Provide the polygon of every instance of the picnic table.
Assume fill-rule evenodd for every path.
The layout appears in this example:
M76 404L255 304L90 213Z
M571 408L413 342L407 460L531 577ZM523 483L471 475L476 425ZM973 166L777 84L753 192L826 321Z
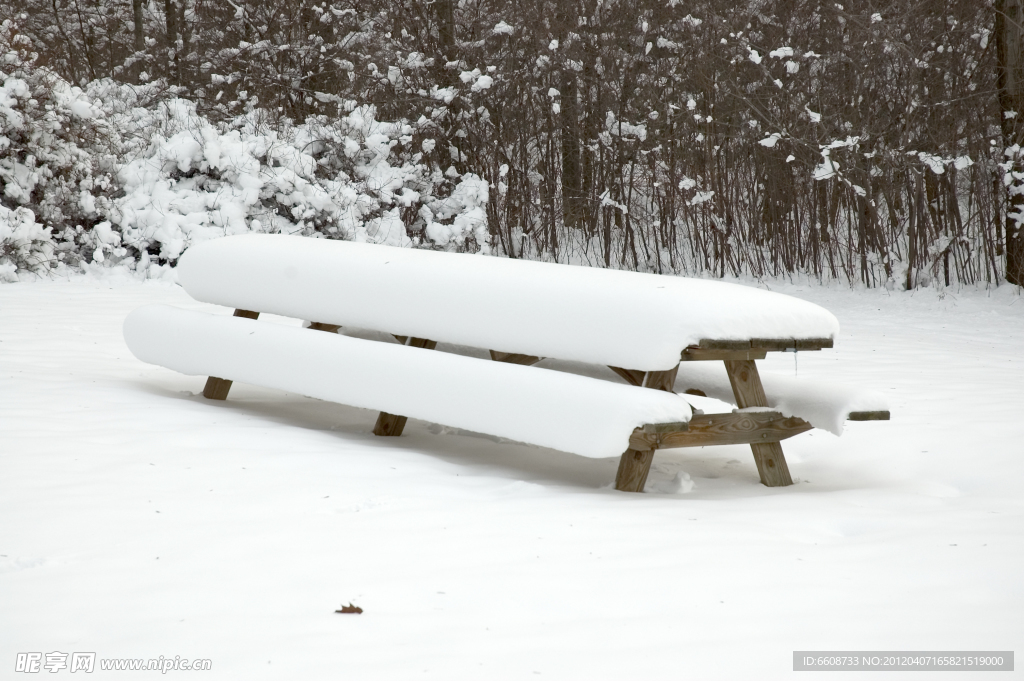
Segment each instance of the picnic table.
M844 420L888 419L888 410L877 396L830 386L808 391L801 385L765 390L756 362L771 352L831 349L839 326L834 316L816 305L767 291L723 282L278 235L245 235L204 242L187 251L178 268L180 282L194 299L235 309L233 318L154 305L133 312L125 322L125 338L136 357L189 374L208 376L204 397L225 400L234 379L380 411L373 432L381 436L400 436L408 416L593 457L620 456L616 489L642 492L656 450L679 447L750 444L761 480L767 487L793 484L780 442L818 425L834 430ZM533 366L546 357L607 366L623 381L619 384ZM685 392L729 399L738 409L709 415L692 409ZM309 327L301 329L258 321L262 312L307 320ZM722 361L726 380L714 381L687 368ZM393 344L343 335L352 328L391 333ZM491 361L436 350L439 342L450 348L485 348ZM815 395L815 404L800 403L804 395Z

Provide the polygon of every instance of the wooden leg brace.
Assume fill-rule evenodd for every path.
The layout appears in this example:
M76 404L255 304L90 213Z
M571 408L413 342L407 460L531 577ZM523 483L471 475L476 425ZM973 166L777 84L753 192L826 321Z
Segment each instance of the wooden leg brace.
M208 399L219 400L225 400L227 397L233 382L232 381L212 376L208 378L203 391L203 396ZM240 309L235 309L233 316L256 320L260 316L258 312Z
M380 412L372 434L379 436L401 436L407 421L407 416L389 414L386 412ZM425 339L406 337L395 337L401 340L407 346L433 350L438 342Z
M653 460L654 450L642 451L627 449L620 459L620 463L616 477L615 488L620 491L633 492L642 492L644 488ZM678 369L678 365L671 370L647 372L639 383L642 387L672 392ZM610 367L618 374L631 383L635 381L639 372Z
M738 408L759 407L768 407L766 396L754 360L725 360L724 362L733 390ZM754 443L751 446L762 484L769 487L793 485L793 482L780 443L776 442Z

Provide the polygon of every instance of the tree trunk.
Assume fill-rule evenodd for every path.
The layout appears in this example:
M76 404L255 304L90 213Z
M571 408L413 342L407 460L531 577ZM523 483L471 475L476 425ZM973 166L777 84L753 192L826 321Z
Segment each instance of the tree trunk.
M176 4L173 0L165 0L165 16L168 46L168 56L174 64L170 68L170 80L172 84L178 85L178 45L177 47L178 35L177 27L178 19L178 12Z
M561 96L560 127L562 171L561 175L563 219L566 228L573 230L583 226L582 195L583 184L580 153L581 149L579 124L578 87L576 74L567 69L562 73L561 84Z
M185 15L187 4L187 0L177 0L178 15L176 20L177 30L180 41L180 45L176 46L175 59L175 66L178 71L177 76L180 84L186 84L191 85L193 81L188 70L188 58L192 33L189 25L185 19Z
M998 76L1000 105L1003 115L1001 122L1004 145L1007 149L1007 166L1006 177L1013 178L1015 174L1024 172L1024 154L1020 148L1024 140L1024 61L1022 57L1022 23L1024 16L1022 9L1023 0L997 0L995 30L999 67ZM1006 184L1007 198L1005 226L1006 277L1009 282L1024 286L1024 180L1012 179ZM1006 112L1016 112L1007 117Z
M143 30L143 4L142 0L132 0L134 27L134 51L140 52L145 48Z
M437 0L435 7L437 12L439 39L443 57L450 61L455 60L455 31L454 8L454 0ZM440 67L444 67L443 59Z
M441 84L454 85L458 83L458 69L448 69L445 63L458 61L458 51L456 43L455 0L436 0L435 7L437 16L439 57L437 61L438 75ZM460 175L467 171L463 158L467 144L467 138L454 138L454 143L451 136L458 128L459 115L462 109L459 98L455 98L447 106L448 113L444 118L446 125L444 145L450 144L459 150L458 158L451 158L451 164Z
M142 0L132 0L134 31L134 43L133 47L136 54L143 52L145 45L143 29L143 4ZM143 62L136 61L132 66L129 73L138 82L138 78L143 69Z

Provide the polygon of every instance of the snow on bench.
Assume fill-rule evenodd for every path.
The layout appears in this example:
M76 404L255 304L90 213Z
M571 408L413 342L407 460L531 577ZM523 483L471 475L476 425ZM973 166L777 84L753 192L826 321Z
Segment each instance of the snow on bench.
M828 387L775 383L768 398L754 362L770 351L830 349L839 327L834 316L818 306L783 295L721 282L279 235L241 235L204 242L186 251L177 269L181 285L197 300L236 308L233 318L152 305L133 312L125 322L125 340L138 359L195 375L208 375L204 397L224 400L234 379L380 411L374 435L401 435L408 416L593 457L621 454L616 489L642 492L656 449L724 444L750 444L763 484L773 486L793 484L779 441L818 426L838 433L844 420L888 419L883 403ZM707 360L724 361L727 379L687 368L686 387L716 397L731 391L740 410L730 414L692 414L689 404L672 393L680 366ZM629 386L529 366L546 357L610 366ZM431 351L439 341L487 349L495 362ZM310 320L317 333L254 321L262 312ZM339 327L369 329L392 334L403 346L338 335Z
M147 305L132 312L124 323L124 338L135 357L189 375L216 376L364 408L393 413L591 457L619 456L628 448L630 433L646 424L685 423L692 414L688 403L680 396L543 369L490 361L400 345L359 339L332 333L312 333L307 329L184 310L166 305Z

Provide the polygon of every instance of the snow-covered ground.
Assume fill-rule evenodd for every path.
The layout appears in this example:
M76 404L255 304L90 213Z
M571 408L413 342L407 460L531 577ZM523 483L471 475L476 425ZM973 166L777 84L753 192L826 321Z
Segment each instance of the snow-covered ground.
M106 276L0 285L0 665L8 679L18 652L96 652L99 658L207 658L213 666L202 678L235 679L680 679L791 678L793 650L1013 650L1024 638L1024 445L1024 301L1014 289L900 293L790 284L770 286L831 309L843 326L835 350L797 355L799 375L877 389L890 399L892 422L849 423L842 438L817 430L784 443L796 486L772 489L761 486L747 446L658 452L645 495L612 491L616 459L590 459L412 421L401 439L372 437L373 412L238 384L224 404L199 397L203 381L136 361L122 341L121 321L135 307L154 301L209 311L172 284ZM773 353L763 365L792 375L794 355ZM333 613L349 601L365 610L360 616ZM97 671L93 678L126 678L148 674Z

